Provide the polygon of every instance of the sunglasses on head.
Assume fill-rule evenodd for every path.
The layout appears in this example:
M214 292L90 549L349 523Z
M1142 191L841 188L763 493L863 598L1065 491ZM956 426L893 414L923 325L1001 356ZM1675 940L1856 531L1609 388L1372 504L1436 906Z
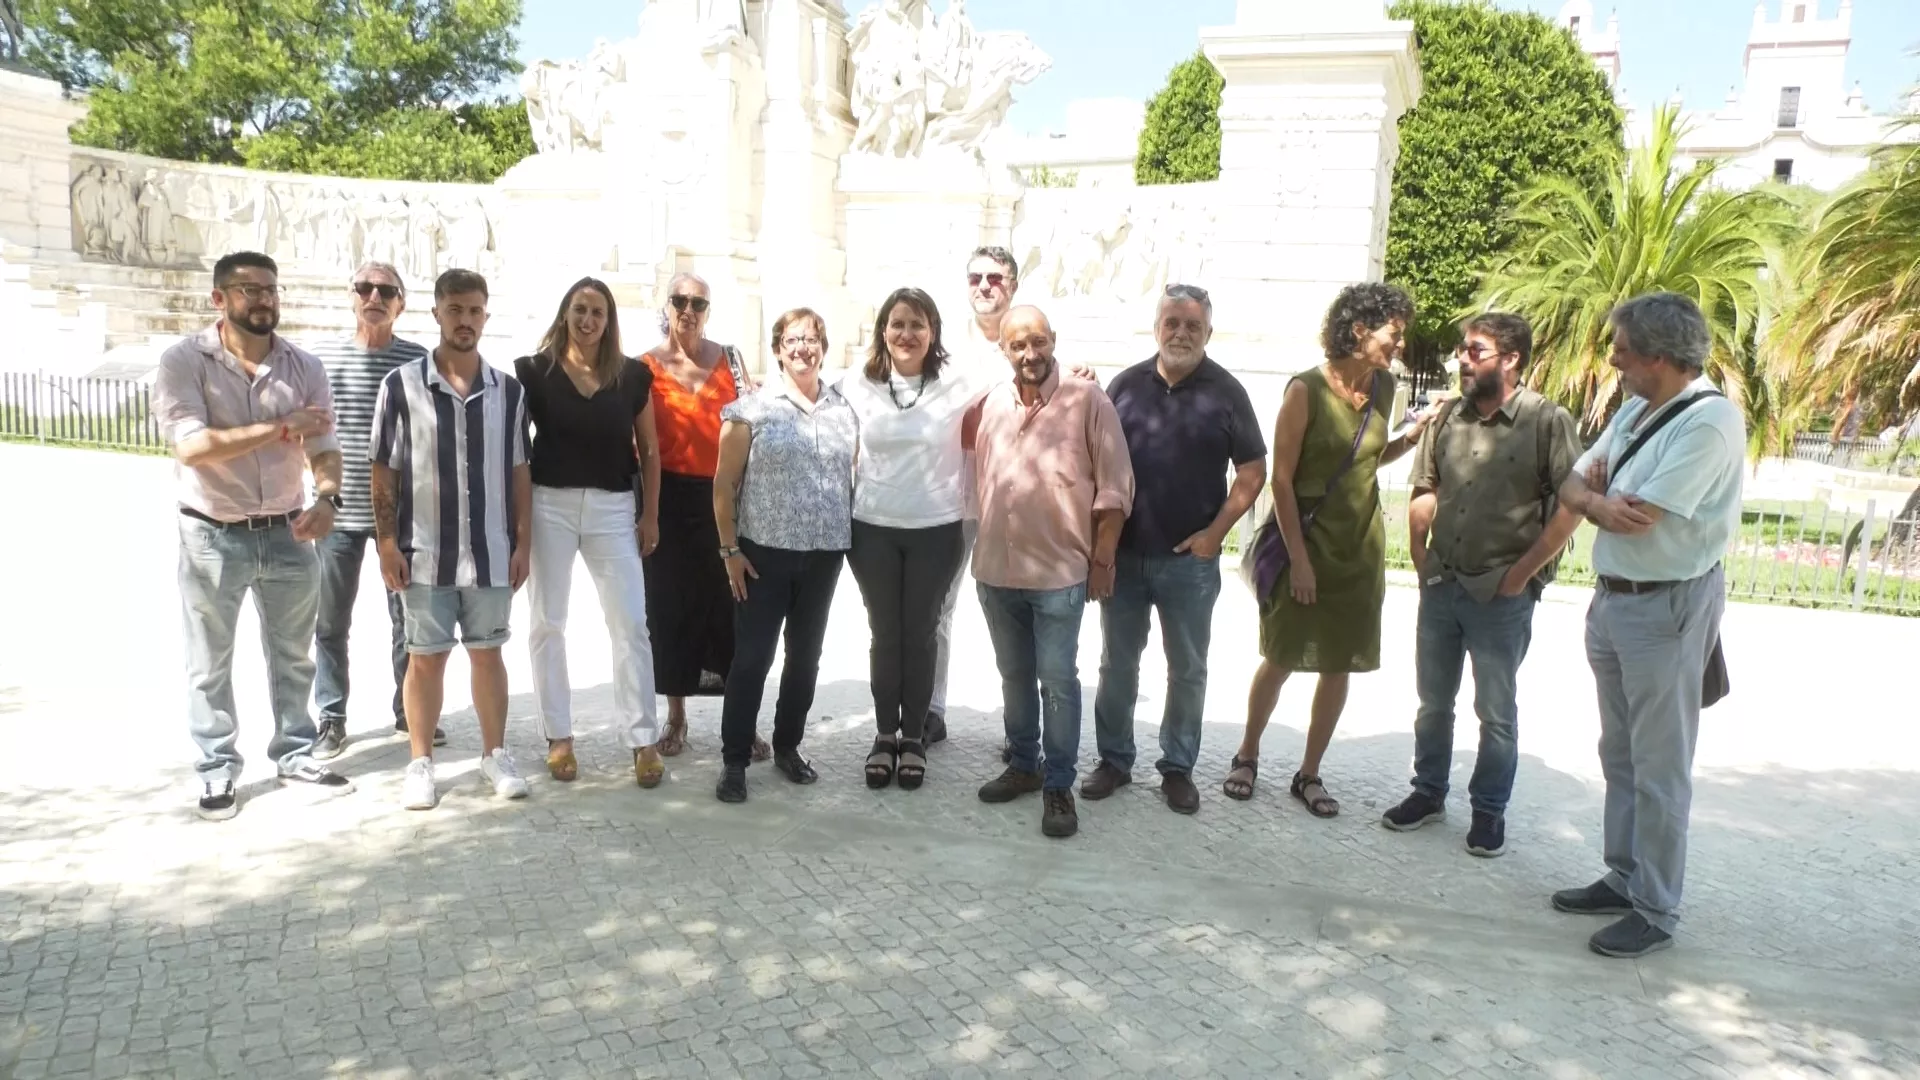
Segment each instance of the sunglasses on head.
M401 289L398 285L374 283L362 281L354 284L351 289L364 300L377 292L381 300L391 300L400 295Z
M996 288L1003 287L1006 281L1006 275L999 273L968 273L967 280L970 287L977 287L984 281L989 287Z
M678 311L685 311L689 309L696 313L705 313L709 307L709 300L705 297L695 295L677 294L669 298L671 305Z

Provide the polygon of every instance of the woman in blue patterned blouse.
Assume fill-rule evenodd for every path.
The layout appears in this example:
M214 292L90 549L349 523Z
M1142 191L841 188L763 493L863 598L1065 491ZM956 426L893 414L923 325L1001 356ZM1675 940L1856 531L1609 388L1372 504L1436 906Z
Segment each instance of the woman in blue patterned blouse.
M745 780L766 680L784 623L786 648L772 735L773 762L792 783L811 784L818 776L799 749L814 694L831 603L851 536L854 464L858 429L854 412L837 390L822 383L819 371L828 346L824 320L810 309L800 308L782 314L773 324L772 345L783 377L724 408L714 489L715 520L734 600L735 653L725 682L722 722L724 772L715 793L722 802L742 802L748 797Z

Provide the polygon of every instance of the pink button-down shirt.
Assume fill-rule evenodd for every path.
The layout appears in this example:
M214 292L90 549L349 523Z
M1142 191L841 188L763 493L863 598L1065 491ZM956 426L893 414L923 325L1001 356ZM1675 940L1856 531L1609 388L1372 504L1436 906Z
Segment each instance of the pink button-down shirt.
M275 420L307 407L332 408L332 392L323 364L315 357L275 334L269 353L250 380L224 346L216 324L173 345L161 357L153 389L153 410L164 438L173 446L202 430L239 428ZM195 466L175 464L179 504L222 522L289 513L305 505L305 470L309 457L341 449L332 431L303 440L271 443L252 452L214 464Z
M976 455L975 490L981 521L972 564L975 579L992 587L1038 590L1059 590L1087 581L1093 552L1095 510L1131 511L1135 480L1116 408L1095 382L1062 377L1057 367L1032 406L1024 404L1010 378L991 390L979 406L978 426L972 440Z

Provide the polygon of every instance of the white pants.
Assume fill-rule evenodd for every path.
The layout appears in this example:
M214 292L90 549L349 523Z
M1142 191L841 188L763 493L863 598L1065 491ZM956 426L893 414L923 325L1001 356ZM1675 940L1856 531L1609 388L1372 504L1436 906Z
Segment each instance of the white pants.
M616 714L628 750L652 745L662 737L656 710L653 660L647 623L644 576L635 528L634 495L594 489L533 487L533 523L529 598L532 617L530 648L536 706L546 739L572 738L570 690L564 637L576 554L583 556L599 595L611 642Z

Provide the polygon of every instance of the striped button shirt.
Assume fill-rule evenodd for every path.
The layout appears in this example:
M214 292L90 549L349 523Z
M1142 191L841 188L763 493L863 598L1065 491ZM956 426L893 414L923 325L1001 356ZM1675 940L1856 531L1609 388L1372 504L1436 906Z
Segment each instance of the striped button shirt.
M372 428L369 458L398 472L397 540L409 560L412 582L443 587L508 587L511 548L513 471L528 462L527 416L523 386L514 378L482 362L477 384L464 400L457 395L429 357L394 368L381 382Z
M397 366L426 358L427 350L416 343L393 337L382 349L368 349L351 335L313 344L310 350L323 364L332 389L335 415L335 431L342 445L356 448L357 452L344 455L341 494L343 505L335 516L335 529L371 531L374 527L370 488L370 463L357 450L369 444L375 408L382 380Z

